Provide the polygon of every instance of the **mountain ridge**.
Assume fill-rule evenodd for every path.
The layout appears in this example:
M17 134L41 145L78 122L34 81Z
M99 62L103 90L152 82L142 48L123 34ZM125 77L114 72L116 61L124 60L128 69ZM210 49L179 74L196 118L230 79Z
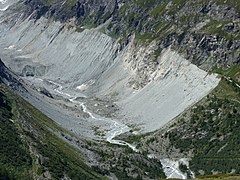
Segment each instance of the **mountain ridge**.
M194 1L178 0L132 0L128 1L120 0L65 0L22 0L0 13L0 40L1 56L6 66L0 61L0 81L17 92L22 82L27 90L20 94L26 100L38 108L57 123L58 135L72 145L83 151L85 161L93 167L89 169L111 178L155 179L166 176L179 178L201 176L218 173L239 173L238 154L238 146L233 145L238 142L237 129L239 122L240 50L240 35L239 2L231 0L198 0ZM54 167L48 167L54 177L65 177L64 171L70 176L75 177L68 167L61 172L62 165L55 171ZM29 114L39 120L41 128L49 120L42 122L38 111L34 110ZM19 101L20 112L28 119L29 115L21 107L21 103L32 109L25 101ZM47 155L54 157L55 153L48 153L62 144L61 143L47 150ZM34 126L29 133L35 137L35 131L42 130ZM224 154L229 154L234 160L228 161ZM47 138L43 135L46 144L50 143ZM84 138L76 139L76 135ZM42 147L41 141L37 146ZM67 156L58 151L63 157ZM57 161L61 164L68 162ZM32 124L32 117L28 120ZM134 148L137 152L125 145ZM6 98L3 92L2 97ZM66 135L66 131L71 133Z
M185 58L207 70L211 70L212 66L219 65L226 67L235 64L239 64L240 57L236 50L240 47L240 42L237 35L240 29L239 22L239 4L232 0L223 1L219 0L210 0L212 1L199 0L193 3L189 1L182 0L178 1L171 1L153 0L149 2L141 1L101 1L65 1L61 3L53 1L40 1L36 2L34 1L27 1L27 6L31 8L30 12L35 11L35 14L45 15L64 22L74 18L75 23L79 28L84 26L87 28L95 27L106 23L100 30L113 37L123 39L123 43L127 43L128 39L131 35L136 34L137 39L144 42L150 42L155 39L158 43L159 51L170 46L175 50L182 54ZM48 11L42 11L40 7L48 7ZM77 8L78 6L85 7L86 11ZM83 11L80 16L76 15Z

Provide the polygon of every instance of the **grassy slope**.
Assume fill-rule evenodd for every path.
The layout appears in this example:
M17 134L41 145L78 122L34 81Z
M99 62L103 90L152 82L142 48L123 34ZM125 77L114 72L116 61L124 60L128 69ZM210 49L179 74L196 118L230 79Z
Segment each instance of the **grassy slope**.
M171 140L172 144L183 152L188 152L193 150L194 156L190 164L191 169L195 171L199 175L199 170L203 170L206 174L210 174L214 171L220 173L229 173L231 172L240 173L240 155L239 157L240 149L239 133L240 119L240 88L236 86L235 81L230 81L224 78L223 78L218 87L214 89L212 93L210 94L200 102L179 117L176 123L171 127L175 128L165 134ZM238 75L239 73L234 66L221 72L224 75L228 74L231 79L235 79L237 73Z
M136 32L138 40L147 41L155 39L160 39L173 32L176 32L176 26L178 30L177 32L188 31L190 27L194 27L198 23L204 20L208 19L212 20L208 23L207 28L202 29L202 33L218 34L218 35L232 39L235 38L231 33L223 31L223 29L220 25L224 25L227 23L234 22L232 19L224 20L216 20L212 19L210 15L206 14L202 14L198 12L188 12L177 14L184 8L189 6L193 9L201 5L207 4L210 2L207 0L197 0L193 1L183 0L171 0L172 3L169 9L168 5L169 1L167 0L151 0L147 1L143 0L132 0L124 2L126 3L113 13L113 17L118 20L110 24L114 26L117 24L122 24L122 26L116 28L121 28L121 30L116 31L112 29L115 32L109 32L110 34L112 33L116 36L126 36L130 33ZM111 17L111 16L107 10L99 17L99 21L96 21L94 17L98 14L91 14L91 18L85 17L81 17L79 22L81 26L85 25L88 27L89 23L94 27L98 26L98 24ZM212 0L216 5L233 7L238 12L240 8L240 3L235 0ZM60 11L68 15L72 10L72 8L76 6L76 0L67 0L63 6L59 6ZM42 3L45 6L53 6L59 3L64 2L63 0L59 2L55 0L43 0L38 3ZM178 15L174 17L174 20L170 20L165 16L172 16L176 15ZM193 21L192 25L188 24L190 20ZM174 29L170 30L171 27L175 27ZM239 23L235 22L236 25L239 25ZM99 10L96 8L96 12ZM185 25L189 25L188 27Z
M44 172L50 172L52 179L59 179L65 176L74 179L102 179L102 177L89 168L83 161L78 150L74 148L56 136L53 132L58 132L63 130L55 124L55 123L40 112L24 100L8 91L7 89L0 85L0 114L1 112L0 121L1 126L0 137L1 150L0 157L0 177L8 176L12 179L32 179L43 175Z
M220 69L214 68L214 71L217 71L222 74L223 78L219 84L210 94L195 105L177 117L167 129L158 131L144 135L133 135L121 138L124 140L133 143L138 143L138 148L142 149L145 152L156 152L164 146L166 146L165 140L170 139L171 144L167 146L170 154L173 145L182 152L187 157L189 156L189 152L193 152L194 156L190 162L190 168L195 172L197 176L201 175L198 170L204 170L205 175L212 174L212 170L218 173L227 173L234 172L240 174L240 143L239 139L240 115L240 89L236 84L240 72L236 65L227 69ZM203 178L214 178L212 177L200 177ZM222 177L226 175L221 175Z
M202 176L201 176L195 179L198 180L219 180L217 179L226 180L239 180L240 178L240 176L235 174L230 174L232 175L228 174L219 174L217 175Z
M207 19L211 20L210 21L205 28L200 29L199 33L210 34L212 35L215 34L228 39L237 39L231 32L227 32L223 30L224 25L234 21L231 19L226 19L218 20L212 19L211 15L201 13L198 11L187 11L183 13L181 11L185 8L190 7L199 9L202 5L210 3L206 0L197 0L193 1L183 0L173 0L170 8L167 6L169 1L159 0L144 1L140 0L126 2L119 10L115 15L123 18L127 27L124 30L120 31L120 34L125 31L129 32L134 30L138 34L137 38L142 41L150 41L154 39L161 39L172 33L177 32L175 33L189 32L190 28L195 27L195 25ZM225 1L221 0L215 0L211 1L214 2L220 6L227 6L232 7L238 11L240 6L240 4L238 1L230 0ZM131 12L131 9L135 9L133 8L140 10L137 12L145 12L144 14ZM175 16L173 20L169 20L166 16ZM148 27L143 32L143 27L147 25ZM137 26L133 22L139 22ZM236 25L240 25L237 22ZM236 37L239 38L239 36Z

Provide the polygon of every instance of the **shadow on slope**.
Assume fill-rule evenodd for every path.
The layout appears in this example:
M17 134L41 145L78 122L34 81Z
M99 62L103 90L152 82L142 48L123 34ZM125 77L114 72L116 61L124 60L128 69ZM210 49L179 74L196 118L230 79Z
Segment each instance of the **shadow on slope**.
M1 147L0 152L0 179L31 179L46 178L55 179L68 178L75 179L73 178L90 179L101 179L104 178L93 171L93 170L84 163L79 151L62 140L56 135L63 131L62 129L51 120L20 97L11 92L5 85L14 84L15 89L17 86L21 87L21 83L17 81L13 74L7 69L1 61L0 68L1 72L0 81L0 125L1 129L0 134L0 143Z

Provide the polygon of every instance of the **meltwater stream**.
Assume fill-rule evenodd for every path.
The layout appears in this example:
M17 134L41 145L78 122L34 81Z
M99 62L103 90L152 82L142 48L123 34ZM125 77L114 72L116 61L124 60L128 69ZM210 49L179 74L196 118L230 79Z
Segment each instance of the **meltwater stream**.
M133 145L121 140L115 140L114 138L119 135L130 130L131 129L127 126L116 121L111 119L101 118L89 111L86 106L84 102L76 101L77 97L64 92L63 91L63 87L62 85L57 83L50 80L45 80L38 78L36 78L37 80L42 81L46 81L55 86L56 86L53 90L58 94L66 98L71 102L75 104L79 104L82 108L84 113L87 113L92 119L100 121L104 121L111 122L111 126L110 129L111 129L106 135L106 141L107 141L112 144L127 146L136 152L140 151ZM178 162L175 162L169 159L160 159L164 172L168 179L169 178L174 178L185 179L188 177L180 171L178 167ZM148 156L150 157L148 158L154 158L152 157Z
M130 130L129 127L114 120L109 119L105 119L101 118L98 117L88 110L84 103L82 102L76 101L77 97L71 95L62 91L63 87L62 85L52 81L48 80L45 80L52 84L58 87L54 88L54 91L61 95L66 97L69 101L73 103L78 104L82 107L84 113L87 113L91 118L96 120L103 121L112 122L111 129L106 135L106 139L109 143L114 144L127 146L133 150L133 151L138 152L138 151L135 146L124 141L120 140L115 140L114 138L119 135ZM44 80L40 79L38 79L42 81Z
M88 110L84 102L80 102L76 100L78 98L67 93L63 92L63 87L62 85L55 82L48 80L44 80L56 86L53 90L64 97L68 98L69 101L75 104L79 104L82 108L84 113L87 113L91 118L95 120L112 122L111 129L106 135L106 141L107 141L112 144L127 146L136 152L140 151L133 145L121 140L115 140L114 138L119 135L125 132L129 131L129 127L114 120L102 118L98 117ZM163 170L167 178L173 178L186 179L187 177L186 175L181 172L178 168L178 161L177 163L173 161L167 159L163 159L161 160L160 160L163 167ZM43 81L43 80L38 78L38 80Z

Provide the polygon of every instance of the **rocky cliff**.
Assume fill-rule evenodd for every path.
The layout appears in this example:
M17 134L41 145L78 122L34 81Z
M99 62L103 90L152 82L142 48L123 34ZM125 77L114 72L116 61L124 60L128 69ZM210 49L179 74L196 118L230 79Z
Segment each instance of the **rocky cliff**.
M52 81L62 86L64 90L65 94L76 94L73 96L86 96L91 97L95 96L104 100L114 100L119 107L117 118L128 123L133 124L142 130L147 132L157 130L187 108L198 101L209 93L218 84L219 80L216 74L207 73L189 62L175 51L168 48L164 49L156 55L155 51L159 48L156 39L149 44L140 44L134 35L129 38L129 43L124 46L118 41L100 32L98 28L77 32L75 28L69 28L70 24L57 22L41 17L36 23L34 19L28 19L16 23L10 28L6 30L6 35L1 38L2 43L0 46L3 49L1 54L4 58L7 65L19 75L37 86L41 85L51 93L56 93L56 85L42 82ZM72 124L71 128L77 129ZM39 77L41 81L36 81ZM81 128L79 126L78 133Z
M193 1L179 0L158 0L144 1L140 0L132 1L115 0L89 1L81 0L53 1L41 1L29 0L25 1L27 14L35 13L31 17L37 19L44 15L65 22L74 18L75 23L79 28L84 27L89 28L103 25L100 30L113 37L123 39L123 44L127 43L130 36L134 34L141 41L150 43L152 40L156 40L158 44L157 54L164 48L170 47L176 50L180 53L187 59L196 64L206 69L210 69L215 65L229 66L233 64L240 64L240 56L237 50L240 46L239 25L240 21L239 16L239 3L233 0L225 0L227 1L215 0L208 1L202 0Z
M2 61L0 58L0 84L4 84L10 88L11 89L19 92L26 91L26 89L24 88L19 80L19 79L13 72L8 69Z
M237 118L239 114L237 107L239 103L239 12L239 3L232 0L198 0L194 1L180 0L134 0L124 1L104 0L100 1L94 0L21 0L11 6L3 6L0 15L0 54L6 66L1 63L0 69L3 74L1 82L13 81L9 75L4 73L7 67L14 72L14 77L20 76L29 91L22 96L65 129L70 131L74 135L99 140L95 143L90 143L88 147L100 156L94 156L87 151L86 155L90 160L90 164L97 164L95 169L105 175L113 173L118 177L125 179L130 177L137 178L139 174L144 179L163 177L162 167L158 166L158 161L150 158L181 158L187 166L180 171L173 160L163 159L166 175L170 177L184 177L192 170L198 175L209 174L216 171L224 173L230 173L231 169L218 168L215 158L208 160L215 166L204 167L205 154L211 151L211 157L224 149L228 140L222 141L226 134L231 133L232 128L237 131ZM127 132L131 135L123 141L115 139L119 135ZM220 152L219 157L224 164L227 160ZM213 140L217 141L215 149L211 149ZM202 151L198 151L199 142L205 142L201 147ZM215 133L210 133L212 127L216 127ZM239 154L237 147L232 155ZM234 140L229 149L238 141ZM236 167L233 172L240 172Z

